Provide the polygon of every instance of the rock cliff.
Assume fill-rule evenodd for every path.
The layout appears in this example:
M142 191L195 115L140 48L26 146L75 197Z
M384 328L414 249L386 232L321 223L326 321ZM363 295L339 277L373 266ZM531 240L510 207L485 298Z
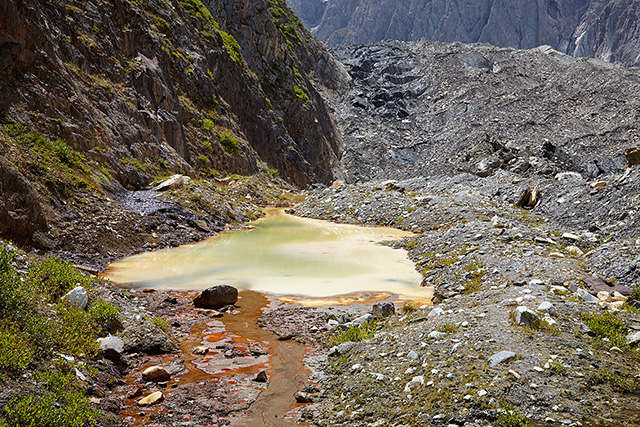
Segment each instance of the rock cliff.
M638 19L638 5L630 0L560 0L512 1L464 0L460 1L440 0L419 1L415 0L391 0L380 2L365 0L289 0L290 6L320 40L333 45L343 44L368 43L385 39L394 39L406 41L426 38L435 41L484 42L503 47L530 48L548 44L557 50L576 56L595 56L603 60L617 62L627 65L637 65L640 48L636 23Z
M61 212L83 197L79 192L114 195L124 188L141 189L157 178L179 172L195 177L221 177L228 174L279 176L292 184L304 185L314 182L330 182L339 172L341 145L331 115L318 90L335 90L348 76L300 23L283 1L230 2L190 0L41 1L1 0L0 5L0 142L2 146L2 173L12 177L0 186L1 212L17 200L14 193L19 192L24 197L37 194L43 213L32 204L16 217L31 212L37 229L16 228L12 234L1 228L2 236L18 238L20 242L33 243L32 234L60 222ZM95 203L101 205L105 199L101 195Z

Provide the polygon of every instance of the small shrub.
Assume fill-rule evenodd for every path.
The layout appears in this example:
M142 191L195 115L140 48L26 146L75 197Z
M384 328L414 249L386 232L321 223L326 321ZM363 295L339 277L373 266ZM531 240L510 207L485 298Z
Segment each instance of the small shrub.
M455 333L458 331L458 327L455 324L451 323L447 323L438 327L437 328L438 331L448 333Z
M304 90L303 90L297 86L294 86L294 90L296 97L304 101L308 101L309 99L309 97Z
M213 148L211 142L207 140L203 140L202 143L202 144L207 150L211 152Z
M413 313L419 309L419 308L416 303L408 302L406 304L405 302L401 308L401 312L404 314L409 314Z
M12 372L17 372L27 367L33 358L33 353L28 342L25 342L24 335L13 326L0 324L0 370L4 370Z
M211 132L215 131L215 125L213 121L209 119L203 119L202 124L204 129Z
M510 404L502 404L500 409L501 411L496 421L498 426L505 427L528 427L530 424L529 419L525 416L516 411L514 406Z
M156 326L163 331L167 333L171 330L166 320L162 318L155 316L152 319L152 323Z
M230 132L225 130L218 135L218 139L221 145L226 152L236 155L238 154L238 146L239 148L238 139Z
M618 319L614 313L609 312L602 314L583 314L582 317L585 321L587 326L596 336L596 338L604 338L608 339L610 344L622 348L626 348L626 337L628 330L627 326L619 319Z
M101 332L106 333L115 331L121 327L120 314L120 309L117 307L103 300L97 300L89 307L88 312L94 324L101 329Z
M91 282L89 278L85 276L70 263L62 261L54 257L52 257L35 264L30 270L26 282L35 288L42 290L42 293L49 302L57 302L61 296L77 286L88 287Z
M279 177L279 170L274 168L270 168L269 167L268 172L273 178L275 178Z

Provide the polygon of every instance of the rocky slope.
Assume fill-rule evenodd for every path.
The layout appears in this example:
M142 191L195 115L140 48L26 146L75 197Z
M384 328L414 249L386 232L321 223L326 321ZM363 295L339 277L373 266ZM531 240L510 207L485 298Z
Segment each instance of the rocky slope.
M197 234L193 209L173 219L166 217L167 206L141 210L128 205L129 190L138 190L171 173L181 173L196 178L222 178L227 174L261 175L258 181L266 183L276 176L296 185L331 181L339 172L340 140L330 113L318 90L335 90L348 78L330 55L315 42L282 1L254 2L249 6L239 2L209 2L206 6L198 0L164 0L100 2L29 2L5 0L0 3L1 53L0 103L2 170L2 235L21 243L56 251L85 252L66 225L87 220L100 223L97 228L85 223L92 240L112 245L111 257L145 243L145 239L132 244L136 232L131 223L157 214L163 218L138 225L146 235L165 222L185 226ZM241 222L251 217L240 213L218 215L201 211L206 230L219 230L227 223ZM212 192L227 192L225 188L214 186Z
M638 136L637 102L633 94L639 89L640 75L635 68L625 68L593 59L575 59L548 48L520 50L480 45L445 44L423 40L416 42L388 41L370 45L339 48L335 51L353 78L353 84L333 101L345 144L343 160L347 181L450 175L466 171L485 176L500 168L516 171L526 177L536 175L550 177L562 172L575 172L592 179L602 174L622 171L626 163L623 151L636 144Z
M381 2L362 0L343 1L339 0L289 0L289 4L295 12L320 40L333 45L340 44L368 43L386 39L407 40L427 39L448 42L458 41L467 43L484 42L503 47L531 48L543 45L549 45L562 52L579 57L590 56L627 65L638 65L640 49L637 25L638 5L630 0L598 0L493 2L488 0L440 1L412 1L396 0Z

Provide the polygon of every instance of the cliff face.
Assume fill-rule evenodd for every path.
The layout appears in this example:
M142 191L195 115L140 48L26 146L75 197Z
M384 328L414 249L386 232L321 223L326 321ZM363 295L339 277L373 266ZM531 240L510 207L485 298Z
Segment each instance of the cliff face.
M331 45L365 43L389 39L406 41L426 38L430 40L448 42L458 41L467 43L484 42L503 47L530 48L548 44L558 51L576 56L595 56L605 60L619 62L625 65L637 65L640 52L640 44L637 34L638 5L630 0L537 0L533 1L445 0L387 0L383 1L357 0L289 0L291 7L319 39Z
M279 0L245 2L185 0L43 1L0 0L0 127L1 161L8 161L18 173L16 186L0 185L0 214L10 216L13 194L27 185L33 188L48 220L54 222L58 206L65 205L70 194L82 187L97 192L125 187L138 190L159 176L180 172L196 177L215 177L233 173L246 175L269 171L296 185L331 181L338 171L341 147L330 113L317 90L333 90L346 75ZM39 208L33 222L45 230ZM12 238L29 242L30 230Z

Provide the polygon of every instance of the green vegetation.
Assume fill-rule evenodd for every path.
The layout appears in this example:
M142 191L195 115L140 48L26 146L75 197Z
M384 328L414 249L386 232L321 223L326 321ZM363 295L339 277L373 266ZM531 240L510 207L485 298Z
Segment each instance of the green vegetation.
M239 146L238 139L229 131L225 130L218 135L218 141L225 151L231 154L235 155L240 154L238 150Z
M377 319L367 322L360 326L355 325L351 325L347 330L340 333L332 338L333 345L338 345L338 344L351 341L352 342L358 342L366 339L372 336L375 332L380 322L378 319Z
M297 86L294 86L294 90L296 97L304 101L308 101L309 100L309 96L306 93L306 92Z
M302 23L290 10L284 1L278 0L267 0L267 4L278 30L285 39L290 49L301 44L301 40L298 33L300 31L304 28Z
M628 372L610 372L602 368L595 374L594 374L590 381L597 384L609 384L614 391L622 393L638 393L640 390L640 379L635 377L634 373Z
M38 385L30 389L28 393L13 397L4 408L4 420L0 421L0 427L17 426L89 426L94 424L97 413L89 408L89 401L75 373L76 365L55 356L61 354L78 358L93 357L98 351L97 338L115 330L120 327L118 308L102 300L94 300L87 309L79 309L60 297L77 286L82 286L91 293L98 280L86 277L70 264L54 258L32 261L19 267L15 263L18 252L7 244L0 242L0 378L17 380L24 376L34 378Z
M275 178L279 177L279 170L274 168L270 168L269 167L268 172L273 178Z
M611 312L601 314L597 313L582 314L583 320L595 336L594 345L597 346L601 345L603 339L606 339L606 347L617 346L623 350L629 346L626 343L626 336L628 332L628 328L621 320L616 317L615 313Z
M205 119L202 120L202 124L204 129L211 132L215 131L215 125L213 121L205 118Z
M500 409L500 413L496 421L498 426L505 427L526 427L530 425L529 419L525 416L516 411L515 407L510 404L503 403Z
M458 331L458 327L455 324L451 323L447 323L438 327L437 328L438 331L448 333L455 333Z
M410 302L404 303L401 308L401 312L404 314L409 314L413 313L419 309L418 305L414 303Z
M180 0L180 2L185 9L192 15L197 18L205 21L210 26L209 31L203 30L202 34L208 39L218 43L226 47L228 53L233 60L239 65L244 65L245 63L241 53L240 47L235 38L230 34L220 29L219 23L215 20L208 9L204 6L200 0Z

